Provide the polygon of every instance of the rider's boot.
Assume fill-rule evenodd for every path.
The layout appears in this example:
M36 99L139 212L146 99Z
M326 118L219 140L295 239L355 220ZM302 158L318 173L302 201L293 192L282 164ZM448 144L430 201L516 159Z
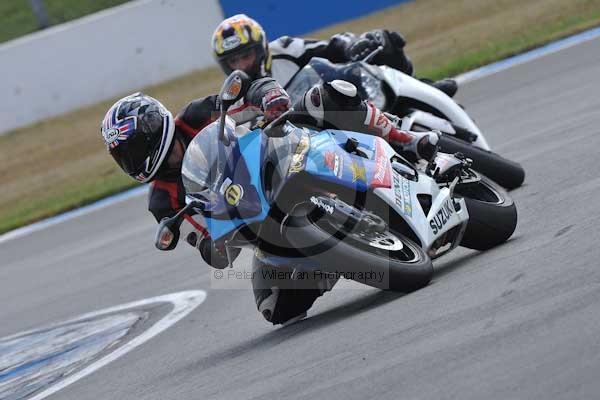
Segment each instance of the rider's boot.
M458 89L458 86L455 80L447 78L443 78L445 79L434 81L427 79L422 79L420 80L434 87L443 92L450 97L454 97Z
M324 294L316 289L297 289L273 287L269 288L262 288L254 286L254 293L258 310L265 319L274 325L281 324L288 325L298 321L306 317L308 310L317 298ZM262 270L257 273L262 274Z
M410 131L412 132L393 130L388 137L389 142L396 152L402 155L410 161L415 162L420 159L431 161L435 156L437 152L440 133L438 131L418 132ZM406 141L407 136L411 137L411 141Z
M330 277L323 274L313 274L306 272L302 275L294 273L293 259L289 260L289 265L279 257L272 256L263 251L256 252L253 259L252 282L253 290L257 308L260 313L266 320L274 325L281 324L291 324L304 318L316 299L332 289L337 281L337 277Z

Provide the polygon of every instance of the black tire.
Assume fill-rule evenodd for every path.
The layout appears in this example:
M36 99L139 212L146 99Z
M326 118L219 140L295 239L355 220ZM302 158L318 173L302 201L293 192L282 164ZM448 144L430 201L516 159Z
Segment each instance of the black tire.
M507 241L515 231L517 223L517 212L515 204L505 190L486 177L482 177L481 181L475 184L457 185L454 192L456 196L464 197L469 215L469 221L464 235L460 244L461 246L477 250L487 250Z
M503 187L509 190L519 187L523 184L525 177L525 172L523 168L519 163L508 160L493 152L481 149L449 135L445 134L441 136L439 141L440 151L452 154L458 152L473 160L472 168L493 180Z
M388 251L362 244L352 239L352 232L344 234L343 240L337 235L332 234L330 229L324 228L327 224L327 215L320 214L318 222L312 214L307 215L290 217L286 224L285 234L287 239L292 245L306 256L318 261L324 271L336 274L342 274L346 277L365 284L382 289L404 292L410 292L424 287L431 281L433 274L433 268L431 260L419 245L400 235L386 231L401 241L404 247L401 251ZM353 279L361 274L366 275L372 275L374 279ZM412 258L406 262L401 261L405 255L412 254Z

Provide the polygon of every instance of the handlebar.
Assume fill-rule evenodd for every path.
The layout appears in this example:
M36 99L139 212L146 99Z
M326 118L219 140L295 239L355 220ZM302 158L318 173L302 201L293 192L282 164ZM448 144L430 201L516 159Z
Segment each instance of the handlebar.
M379 46L361 60L355 60L358 61L362 61L366 63L370 63L368 62L383 50L383 46L379 45L381 46Z

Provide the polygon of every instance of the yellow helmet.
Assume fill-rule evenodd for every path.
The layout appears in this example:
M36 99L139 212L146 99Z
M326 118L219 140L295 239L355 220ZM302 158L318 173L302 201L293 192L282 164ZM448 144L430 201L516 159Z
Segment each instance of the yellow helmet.
M270 75L271 69L271 58L265 33L262 27L254 20L243 14L238 14L224 20L218 25L213 34L212 41L213 54L227 76L235 69L242 69L254 79ZM241 68L235 65L243 66Z

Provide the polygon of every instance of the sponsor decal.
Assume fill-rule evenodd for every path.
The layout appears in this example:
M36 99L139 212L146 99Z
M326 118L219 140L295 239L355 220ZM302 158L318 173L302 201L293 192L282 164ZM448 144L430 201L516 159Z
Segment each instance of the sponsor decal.
M227 51L232 49L240 45L241 41L239 37L236 35L226 37L223 41L222 47L224 51Z
M452 201L448 198L444 203L442 207L436 214L429 222L430 227L433 233L433 234L437 234L447 223L450 219L450 218L454 213L454 207Z
M385 151L385 149L382 143L383 139L377 138L375 141L376 145L375 152L375 170L371 184L372 188L382 187L387 188L391 188L391 180L390 175L389 160Z
M120 133L118 129L116 128L112 128L108 130L103 132L103 136L106 143L106 144L110 144L116 140Z
M313 195L310 199L311 203L322 209L326 212L331 215L334 211L334 207L331 205L324 203L321 198L317 198Z
M292 161L288 172L288 176L293 174L298 173L304 169L305 157L309 149L310 145L310 141L309 136L305 134L301 138L295 153L292 157Z
M353 176L352 182L361 181L365 182L366 180L366 169L355 161L353 161L351 167L350 166Z
M375 124L375 127L380 129L382 133L383 132L387 132L388 129L389 131L389 120L384 114L380 112L378 116L377 120Z
M117 121L116 125L108 124L103 130L103 137L105 141L109 148L114 148L119 145L119 142L127 140L136 130L137 126L137 121L136 117L131 116L126 118L122 120Z
M369 128L374 129L378 132L380 136L386 136L392 128L391 122L388 117L371 102L368 102L367 116L365 121L365 125L368 121Z
M229 205L234 206L234 207L238 205L243 196L244 192L242 186L238 184L232 184L225 190L225 194L224 195L225 199Z
M331 151L329 151L325 153L324 157L324 161L325 165L328 169L332 171L335 176L339 176L339 174L341 166L341 162L342 162L340 157L338 153Z
M402 179L402 191L404 203L404 211L407 215L412 216L412 204L411 200L410 183L407 179L403 178Z
M398 174L394 172L393 177L395 200L396 204L403 213L408 216L412 216L412 205L410 183L409 181Z

